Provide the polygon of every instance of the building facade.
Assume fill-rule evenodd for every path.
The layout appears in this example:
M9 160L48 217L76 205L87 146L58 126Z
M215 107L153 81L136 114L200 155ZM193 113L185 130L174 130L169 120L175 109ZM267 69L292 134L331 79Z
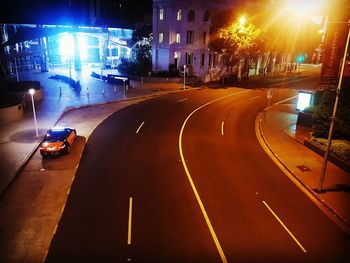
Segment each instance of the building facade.
M131 52L132 34L133 30L129 29L117 28L88 27L52 25L38 25L20 24L0 24L3 53L0 57L1 68L4 74L10 74L16 71L21 71L41 69L43 72L55 68L73 68L76 70L81 70L82 66L94 67L98 66L102 68L107 66L112 68L117 66L124 58L129 59Z
M233 8L238 1L219 0L215 1L191 0L193 1L173 0L153 0L153 29L152 62L154 72L163 71L167 71L172 68L177 68L182 69L185 64L188 69L188 74L196 76L201 80L205 82L219 79L223 73L222 68L222 56L209 50L209 33L211 20L211 16L218 11Z

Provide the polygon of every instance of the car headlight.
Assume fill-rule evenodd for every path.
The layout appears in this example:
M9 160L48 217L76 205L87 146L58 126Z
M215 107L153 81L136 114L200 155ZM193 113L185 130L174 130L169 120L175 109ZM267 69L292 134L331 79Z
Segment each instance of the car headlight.
M59 149L64 149L66 146L66 144L64 144L60 146Z

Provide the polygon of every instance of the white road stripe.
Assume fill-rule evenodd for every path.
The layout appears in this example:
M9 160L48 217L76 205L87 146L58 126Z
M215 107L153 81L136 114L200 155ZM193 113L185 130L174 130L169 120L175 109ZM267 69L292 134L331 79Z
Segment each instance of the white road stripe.
M280 86L291 83L303 81L306 79L296 79L298 80L285 81L287 82L272 84L273 85L269 85L269 87Z
M199 110L213 103L223 99L227 98L244 93L249 92L249 90L239 92L235 93L222 97L206 103L192 111L185 120L180 131L179 138L179 149L181 160L188 180L191 186L193 192L196 198L198 204L201 210L203 216L206 222L208 228L215 244L220 256L223 263L227 263L228 262L225 255L211 222L201 199L188 169L185 159L182 146L182 140L184 129L188 121L193 114Z
M293 99L299 96L297 95L294 96L289 98L288 98L284 100L280 101L276 103L274 103L274 105L281 104L285 102Z
M132 202L133 200L131 196L129 199L129 207L128 224L128 231L127 244L130 245L131 245L131 241L132 225Z
M140 130L145 123L146 122L142 122L138 128L136 132L136 134L138 134Z
M274 212L268 205L265 201L262 201L263 203L271 213L277 220L282 226L286 231L292 238L294 240L304 253L308 252L305 249L292 233L286 226L282 221Z
M252 98L249 99L252 100L259 98L261 96L256 96Z
M224 121L222 121L221 126L221 135L224 135Z
M178 103L188 100L188 98L183 98L185 99L182 99L176 102L177 103Z

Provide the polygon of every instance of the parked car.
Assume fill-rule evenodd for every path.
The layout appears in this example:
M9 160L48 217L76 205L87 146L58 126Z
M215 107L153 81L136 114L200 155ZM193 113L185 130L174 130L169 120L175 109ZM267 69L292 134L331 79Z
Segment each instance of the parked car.
M45 156L52 155L50 156L61 154L66 154L70 153L72 144L73 144L75 140L77 135L76 130L72 128L62 127L54 127L50 129L49 129L46 134L43 141L40 146L40 153L43 157Z

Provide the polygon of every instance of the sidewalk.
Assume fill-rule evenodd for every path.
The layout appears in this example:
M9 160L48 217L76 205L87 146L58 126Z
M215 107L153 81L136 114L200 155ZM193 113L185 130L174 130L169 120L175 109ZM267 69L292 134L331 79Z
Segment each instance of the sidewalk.
M270 151L269 155L282 164L282 168L304 191L310 198L340 226L350 234L350 192L346 189L350 189L350 174L337 167L332 163L328 161L325 180L323 186L324 192L318 193L319 182L323 158L302 144L304 137L308 135L308 131L296 127L297 115L295 104L278 104L266 109L265 113L260 115L259 127L264 142Z
M35 139L35 130L31 103L26 103L24 110L24 117L19 120L5 123L0 125L0 154L1 158L0 169L0 196L16 175L17 171L21 168L43 137L48 129L54 125L67 108L84 106L116 101L120 101L124 99L124 90L122 86L113 85L91 77L87 74L77 74L72 70L72 78L76 79L80 78L81 87L81 91L77 92L66 83L48 78L57 73L64 74L69 72L57 71L43 72L20 72L19 80L35 80L40 81L44 91L44 99L40 102L35 102L37 120L39 133L39 137ZM168 83L142 83L135 81L131 81L131 87L126 92L127 99L170 92L178 91L182 88L182 84Z

